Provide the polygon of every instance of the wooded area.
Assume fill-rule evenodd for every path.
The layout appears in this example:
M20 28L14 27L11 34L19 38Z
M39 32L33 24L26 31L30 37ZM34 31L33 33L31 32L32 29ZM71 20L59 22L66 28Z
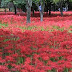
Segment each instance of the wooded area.
M33 17L34 15L34 11L39 11L40 13L40 20L43 21L43 13L46 12L50 15L51 15L51 11L58 11L58 9L61 13L61 16L63 16L63 11L66 11L71 10L72 6L72 0L0 0L0 7L2 8L6 8L4 9L9 8L9 11L12 11L13 7L16 15L17 11L17 8L20 8L22 11L27 13L27 23L28 23L32 22L30 21L31 11L33 12ZM5 9L5 11L6 11L6 10Z

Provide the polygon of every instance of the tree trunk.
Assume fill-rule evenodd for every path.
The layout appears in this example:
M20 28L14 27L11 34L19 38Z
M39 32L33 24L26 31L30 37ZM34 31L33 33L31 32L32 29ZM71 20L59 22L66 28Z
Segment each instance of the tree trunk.
M4 5L4 9L6 15L6 7Z
M55 3L54 6L54 12L56 10L55 7Z
M48 14L48 6L46 10L47 16Z
M0 8L1 6L1 0L0 1Z
M10 9L9 7L9 11L10 13Z
M34 7L32 10L32 11L34 17Z
M42 4L42 0L40 0L41 10L39 8L40 14L40 20L42 23L43 19L43 14L45 5L45 1L43 0L43 2Z
M31 12L32 0L26 0L26 4L27 10L27 24L31 22L30 21Z
M15 14L17 14L16 7L14 4Z
M42 23L43 19L43 13L44 12L40 11L40 20Z
M51 3L49 3L49 15L51 15Z
M51 15L51 10L49 10L49 15Z
M48 16L48 3L49 2L45 3L45 11Z
M5 15L6 13L6 7L5 9Z
M66 11L68 11L68 3L64 4L66 5Z
M31 13L31 7L29 5L27 8L27 23L30 23L30 19Z
M60 8L61 16L63 16L63 8L62 7Z
M63 2L64 1L60 0L59 3L60 8L61 16L63 16L63 9L62 4L63 6Z

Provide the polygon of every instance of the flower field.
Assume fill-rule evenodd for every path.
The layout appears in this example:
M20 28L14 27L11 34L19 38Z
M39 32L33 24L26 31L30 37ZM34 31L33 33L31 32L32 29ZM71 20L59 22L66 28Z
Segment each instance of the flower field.
M31 24L26 25L26 14L24 13L19 13L16 15L15 15L12 13L6 13L6 14L2 12L1 14L0 12L0 72L72 72L72 12L64 12L64 15L65 16L61 17L59 12L52 12L52 15L50 16L48 16L45 12L44 17L44 21L42 22L40 22L40 19L38 11L37 13L36 11L35 16L34 18L31 14Z

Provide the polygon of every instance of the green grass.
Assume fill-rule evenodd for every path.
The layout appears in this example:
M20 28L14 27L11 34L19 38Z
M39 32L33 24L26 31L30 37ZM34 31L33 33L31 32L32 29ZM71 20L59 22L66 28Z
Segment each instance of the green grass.
M20 26L19 28L23 30L30 30L37 31L41 30L42 31L49 31L50 28L48 26L45 28L42 26L23 26L25 27ZM58 30L60 31L64 31L64 27L60 28L59 26L52 26L51 29L52 27L51 31Z
M4 24L0 23L0 28L4 27L8 27L8 24L6 24L2 23Z
M18 26L15 28L19 28L23 30L22 31L28 30L35 31L49 31L51 32L55 30L59 31L57 30L62 31L66 30L70 33L72 33L72 29L71 31L72 27L71 25L70 27L66 29L63 27L62 28L58 26L52 26L50 27L48 26L44 28L43 26ZM5 28L9 27L9 25L4 23L2 24L0 21L0 28Z

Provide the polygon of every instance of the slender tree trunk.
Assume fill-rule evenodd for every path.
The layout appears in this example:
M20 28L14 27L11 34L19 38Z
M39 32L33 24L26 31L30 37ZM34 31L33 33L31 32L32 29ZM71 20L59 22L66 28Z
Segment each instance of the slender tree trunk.
M49 15L51 15L51 2L49 5Z
M36 4L40 13L40 20L42 23L43 19L43 14L45 5L45 1L43 0L43 4L42 5L42 0L40 0L41 9L40 11L39 4L37 2Z
M6 15L6 7L4 7L5 13Z
M41 10L39 10L40 12L40 20L42 23L43 19L43 16L44 8L45 7L41 6Z
M17 14L16 7L14 4L15 14Z
M49 8L49 15L51 15L51 10Z
M68 3L64 4L66 5L66 11L68 11Z
M63 16L63 8L62 7L60 8L61 16Z
M10 9L9 7L9 11L10 13Z
M40 0L41 8L42 9L38 11L40 11L40 20L42 23L43 19L43 14L45 5L45 1L43 0L43 4L42 5L42 0Z
M40 20L42 23L43 19L43 11L40 11Z
M56 10L55 7L55 3L54 6L54 12Z
M47 16L48 14L48 6L46 10Z
M34 7L32 10L32 11L34 17Z
M30 19L31 13L31 7L29 5L27 8L27 23L30 23Z
M45 9L47 16L48 14L48 3L49 2L45 3Z
M5 15L6 13L6 7L5 9Z
M47 12L46 10L48 16L48 2L47 4Z
M1 0L0 1L0 8L1 6Z
M31 12L32 0L26 0L27 12L27 24L31 22L30 18L31 14Z
M63 2L64 1L60 0L59 4L60 2L60 8L61 16L63 16L63 9L62 4L63 6Z

